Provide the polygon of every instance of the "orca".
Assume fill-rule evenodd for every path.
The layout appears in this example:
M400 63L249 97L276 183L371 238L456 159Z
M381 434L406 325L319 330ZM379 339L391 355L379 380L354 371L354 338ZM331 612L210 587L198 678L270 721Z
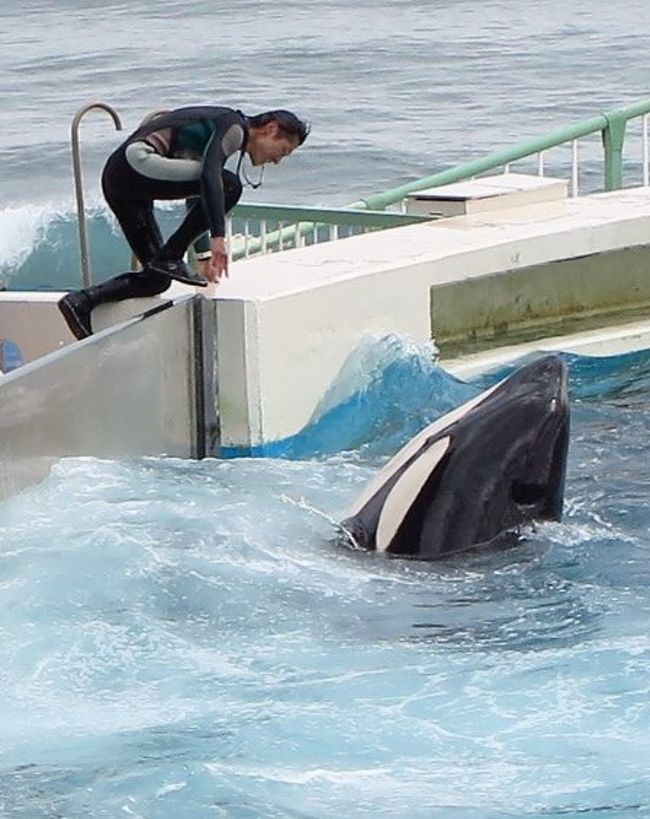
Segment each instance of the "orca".
M494 542L507 532L517 533L522 525L538 520L561 520L569 438L569 406L566 363L557 355L546 355L522 366L504 380L430 424L402 448L373 479L353 505L340 525L357 546L387 554L432 561Z

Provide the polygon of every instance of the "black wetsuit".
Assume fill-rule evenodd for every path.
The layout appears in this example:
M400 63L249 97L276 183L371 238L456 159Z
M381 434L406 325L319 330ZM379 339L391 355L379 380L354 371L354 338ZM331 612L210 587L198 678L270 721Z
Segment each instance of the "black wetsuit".
M102 187L106 200L117 219L131 248L143 267L142 271L126 273L84 291L95 304L163 292L171 283L169 276L146 269L152 259L180 259L191 243L208 230L213 238L225 236L225 216L239 200L242 188L238 174L224 169L225 161L237 151L244 152L248 139L247 118L239 111L223 107L198 106L179 109L157 115L137 129L107 160L102 176ZM164 243L153 213L153 201L185 199L195 197L177 231Z

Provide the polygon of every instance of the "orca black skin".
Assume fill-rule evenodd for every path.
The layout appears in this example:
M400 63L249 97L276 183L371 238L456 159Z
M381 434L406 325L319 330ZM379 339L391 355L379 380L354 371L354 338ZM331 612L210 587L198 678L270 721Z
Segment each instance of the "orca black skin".
M368 486L341 525L360 547L432 561L494 540L499 535L534 520L561 520L569 434L569 406L567 390L567 367L559 356L547 355L519 368L503 381L429 425L397 453Z

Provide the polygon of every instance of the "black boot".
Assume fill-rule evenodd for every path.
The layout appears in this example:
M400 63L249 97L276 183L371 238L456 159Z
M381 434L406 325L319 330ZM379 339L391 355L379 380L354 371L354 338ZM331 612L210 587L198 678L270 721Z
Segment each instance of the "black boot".
M77 291L72 291L60 299L58 306L74 336L79 340L93 334L90 318L92 310L99 305L134 298L150 297L164 292L171 285L169 275L148 270L132 271L117 276L102 283Z
M82 291L71 291L60 299L58 303L58 307L64 318L70 330L75 337L80 340L92 335L91 317L91 313L93 306L92 300Z
M147 266L147 269L157 273L162 273L167 275L171 278L186 284L203 287L207 286L208 282L204 277L184 263L182 260L169 260L162 258L153 258Z

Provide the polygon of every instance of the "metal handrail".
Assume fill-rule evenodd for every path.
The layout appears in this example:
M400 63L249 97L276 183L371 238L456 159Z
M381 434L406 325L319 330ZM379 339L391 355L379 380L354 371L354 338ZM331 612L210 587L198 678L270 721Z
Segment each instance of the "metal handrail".
M622 151L627 121L642 116L643 136L643 184L648 185L648 115L650 111L650 99L626 107L613 110L531 141L500 150L478 160L474 160L349 204L341 212L355 210L381 212L391 205L402 203L406 196L422 189L439 186L467 179L537 154L539 175L544 176L544 151L565 144L572 144L572 167L571 190L573 196L578 195L578 139L599 132L602 136L605 159L605 190L612 190L622 187ZM234 259L269 249L281 249L287 244L295 246L307 235L314 230L315 223L296 219L297 224L264 234L263 240L253 236L248 243L245 251L239 250L233 254Z
M232 259L238 260L276 247L281 250L287 247L299 247L303 245L305 237L311 237L315 243L319 228L329 227L329 239L338 238L340 228L356 228L364 231L382 229L407 225L432 220L429 215L364 210L344 208L331 208L266 204L239 203L228 215L228 230L232 234L232 219L244 219L247 226L250 220L260 222L261 233L258 237L245 232L244 239L244 247L231 250ZM267 232L268 222L276 223L280 226L276 231Z
M578 139L598 132L602 134L604 154L604 186L607 191L622 188L622 155L626 125L629 120L646 116L650 111L650 99L605 113L531 141L494 152L487 156L417 180L378 194L372 195L346 206L350 208L381 210L402 200L410 194L424 189L460 181L542 152L569 142L575 143ZM644 168L644 185L647 179L647 168ZM574 179L574 193L577 189L577 180ZM644 139L647 143L646 129L644 125ZM644 148L644 163L647 149L647 144Z
M282 221L290 223L307 222L332 225L346 225L364 227L395 227L409 222L430 221L430 217L419 214L405 214L394 212L364 210L345 208L333 208L309 206L282 205L263 203L239 203L230 211L229 216L252 219Z
M88 287L92 281L89 252L87 227L84 200L79 139L79 127L82 117L91 110L97 109L104 110L112 117L116 130L122 130L122 124L118 114L111 106L101 102L91 102L75 113L71 126L71 135L72 155L77 212L80 248L80 261L83 286Z

